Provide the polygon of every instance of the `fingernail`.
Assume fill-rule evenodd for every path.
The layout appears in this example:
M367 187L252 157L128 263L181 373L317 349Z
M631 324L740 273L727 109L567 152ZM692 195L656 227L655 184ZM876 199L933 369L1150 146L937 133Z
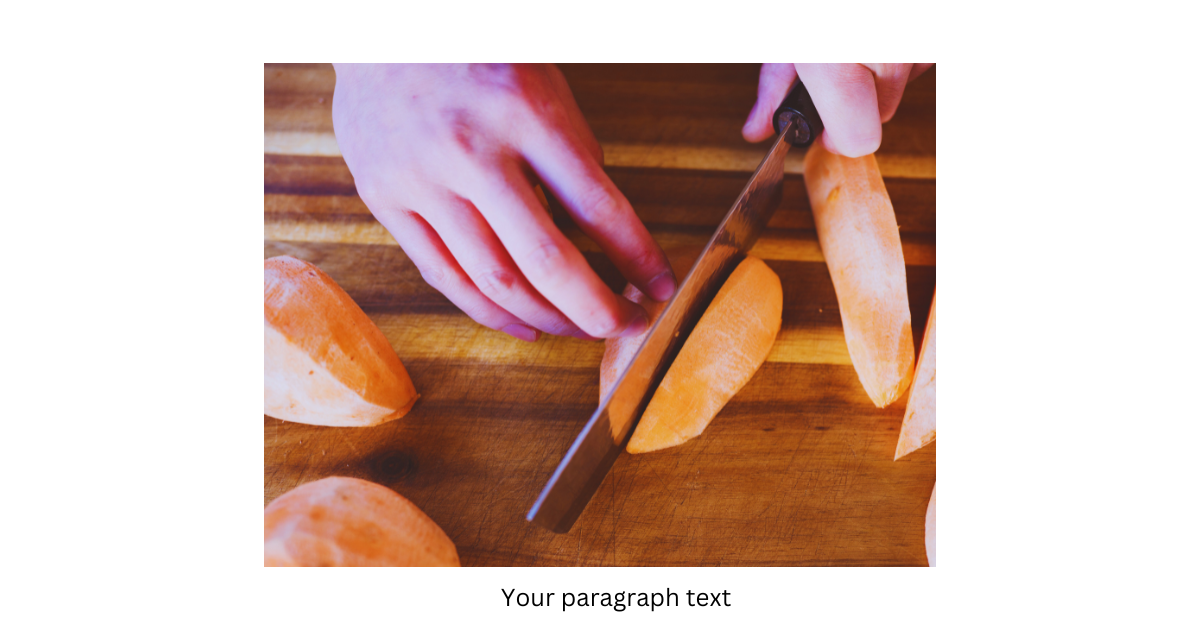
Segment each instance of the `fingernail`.
M648 323L645 315L638 315L627 327L620 335L620 337L635 337L646 331L648 327Z
M652 299L659 302L666 301L674 294L676 287L676 281L672 271L668 270L658 275L648 283L649 294Z
M502 328L501 331L513 337L524 341L531 342L537 341L539 337L539 332L527 326L520 324L511 324Z

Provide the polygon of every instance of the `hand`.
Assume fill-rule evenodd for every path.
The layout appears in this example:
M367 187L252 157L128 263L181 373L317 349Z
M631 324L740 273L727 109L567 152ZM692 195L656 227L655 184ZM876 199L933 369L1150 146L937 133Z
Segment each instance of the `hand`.
M893 118L906 85L934 64L784 64L766 63L761 68L757 100L743 128L743 137L750 142L758 142L774 134L772 119L775 110L783 100L798 76L803 81L824 124L823 143L829 151L850 157L860 157L877 151L881 141L881 124Z
M536 341L539 331L588 339L639 334L648 324L645 310L611 291L590 267L581 253L558 229L534 191L539 181L555 195L582 231L599 245L628 281L658 301L671 297L677 284L666 257L602 168L603 155L559 71L554 66L414 65L338 65L333 105L334 132L361 198L418 267L424 279L478 323L528 341Z

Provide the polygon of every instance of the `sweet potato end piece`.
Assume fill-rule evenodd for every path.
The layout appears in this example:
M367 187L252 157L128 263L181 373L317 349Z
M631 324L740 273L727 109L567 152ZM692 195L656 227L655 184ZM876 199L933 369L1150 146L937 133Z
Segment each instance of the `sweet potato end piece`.
M411 409L418 397L410 377L384 335L340 286L314 265L288 256L271 258L265 262L266 414L285 420L328 426L371 426L401 417Z
M386 487L360 479L331 477L302 485L275 499L265 510L264 565L269 566L461 566L456 547L442 529L410 501Z

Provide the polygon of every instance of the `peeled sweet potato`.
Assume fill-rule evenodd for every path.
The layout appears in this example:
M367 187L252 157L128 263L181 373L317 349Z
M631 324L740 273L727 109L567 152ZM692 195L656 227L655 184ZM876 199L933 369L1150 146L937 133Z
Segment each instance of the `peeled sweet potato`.
M750 379L766 359L780 329L782 310L782 288L778 276L760 259L748 256L733 272L717 294L685 342L652 398L627 446L629 453L644 453L678 445L699 435L723 407ZM637 340L608 340L602 367L602 397L631 360L641 342ZM634 289L625 295L644 305L654 319L660 314L663 305L636 299L640 294Z
M927 509L925 530L925 543L927 555L927 559L930 567L936 567L936 495L936 483Z
M265 260L265 414L288 421L327 426L371 426L401 417L411 409L418 397L409 375L384 335L344 290L315 265L287 256Z
M806 155L804 176L811 204L818 239L835 287L849 354L861 382L871 400L879 407L885 407L903 394L913 378L914 349L904 261L897 221L874 155L850 158L831 153L818 142L813 144Z
M456 547L440 527L410 501L386 487L360 479L332 477L302 485L278 497L267 506L265 512L265 566L461 566Z
M936 401L935 384L936 373L935 366L935 330L936 294L935 292L910 394L901 428L895 455L896 460L930 443L936 438L935 405Z

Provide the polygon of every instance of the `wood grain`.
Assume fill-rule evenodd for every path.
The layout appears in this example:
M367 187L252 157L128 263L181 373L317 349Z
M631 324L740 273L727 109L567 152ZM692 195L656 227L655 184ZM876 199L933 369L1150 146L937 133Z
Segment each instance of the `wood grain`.
M288 254L315 263L338 282L380 327L408 369L422 398L405 419L366 429L315 427L264 417L264 503L300 484L336 474L380 482L410 499L438 523L456 543L463 565L924 565L924 512L935 478L936 443L899 462L892 461L904 403L881 410L872 405L848 360L835 294L816 239L802 177L792 164L785 179L784 202L754 251L779 275L784 288L783 327L766 364L698 439L662 452L620 458L571 533L557 536L526 523L523 515L598 402L601 343L550 337L529 345L474 324L428 285L359 198L332 134L330 106L335 77L331 66L265 66L264 256ZM754 101L757 65L678 66L563 66L577 101L606 151L606 170L663 246L703 244L761 159L765 145L747 145L740 137L741 124ZM901 226L914 331L924 331L936 278L935 71L911 83L894 121L887 124L878 159ZM559 209L554 218L609 287L620 291L625 279Z

